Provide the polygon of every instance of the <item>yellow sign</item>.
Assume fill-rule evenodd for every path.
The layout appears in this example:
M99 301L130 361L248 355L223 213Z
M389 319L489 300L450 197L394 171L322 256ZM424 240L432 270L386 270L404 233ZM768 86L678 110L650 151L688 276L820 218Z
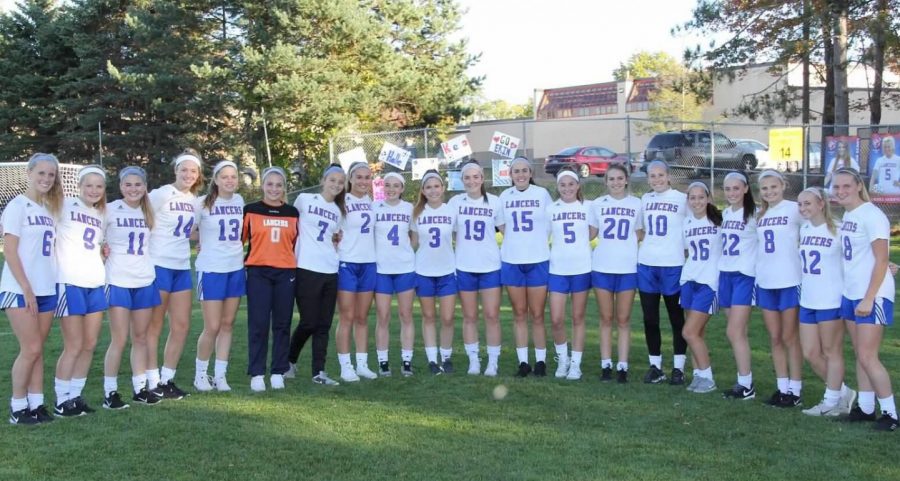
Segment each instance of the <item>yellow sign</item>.
M769 132L769 151L770 157L773 161L790 162L788 161L802 162L804 149L803 129L800 126L795 128L789 128L771 129Z

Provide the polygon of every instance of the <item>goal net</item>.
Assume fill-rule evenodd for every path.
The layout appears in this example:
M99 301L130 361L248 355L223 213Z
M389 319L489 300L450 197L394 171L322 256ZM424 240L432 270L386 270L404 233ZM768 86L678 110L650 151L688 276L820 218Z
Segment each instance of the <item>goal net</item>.
M4 211L9 201L18 195L24 192L27 186L26 170L27 162L0 162L0 212ZM66 164L60 164L60 175L63 188L66 196L74 197L78 194L77 179L77 174L84 165ZM3 243L2 236L0 236L0 247Z

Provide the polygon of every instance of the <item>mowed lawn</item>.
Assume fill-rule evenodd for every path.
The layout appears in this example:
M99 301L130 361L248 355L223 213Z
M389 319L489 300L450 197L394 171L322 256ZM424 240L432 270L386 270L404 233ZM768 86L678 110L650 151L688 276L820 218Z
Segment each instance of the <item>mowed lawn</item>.
M667 385L646 385L641 382L647 363L640 310L636 301L632 319L631 383L624 385L600 383L596 303L591 295L588 313L588 338L581 382L554 379L555 362L549 361L550 377L517 379L510 307L505 303L502 312L504 340L500 378L468 377L459 327L454 344L457 374L433 377L428 373L418 327L414 365L418 373L412 378L393 377L332 387L313 386L308 377L309 353L304 351L299 364L302 376L289 382L284 392L250 393L246 374L246 316L243 308L238 319L229 377L233 393L195 394L186 399L113 412L102 410L102 361L109 334L104 331L84 395L99 412L35 427L0 425L0 479L131 480L223 479L234 480L302 479L321 480L553 480L646 479L651 480L900 479L900 463L896 459L900 433L876 433L869 427L804 416L799 409L782 410L762 404L775 388L765 327L755 310L750 331L758 399L731 403L716 393L700 395ZM719 389L729 388L734 381L735 367L725 333L725 319L721 313L712 319L707 332ZM0 396L5 402L10 396L9 370L18 347L5 318L0 327ZM191 336L178 371L177 384L192 391L195 343L202 326L199 304L195 303ZM900 337L893 327L887 330L881 355L896 385L900 382ZM53 369L62 345L57 324L48 340L45 358L45 391L48 406L53 403ZM807 367L804 380L804 405L817 404L824 386ZM671 332L664 318L664 371L671 369ZM395 369L399 367L398 326L392 327L392 358ZM126 358L118 381L123 392L130 389L130 369ZM847 339L848 383L855 387L852 353ZM335 378L339 373L331 342L328 370ZM505 398L498 400L492 395L500 384L509 389ZM374 344L370 344L370 367L375 367Z

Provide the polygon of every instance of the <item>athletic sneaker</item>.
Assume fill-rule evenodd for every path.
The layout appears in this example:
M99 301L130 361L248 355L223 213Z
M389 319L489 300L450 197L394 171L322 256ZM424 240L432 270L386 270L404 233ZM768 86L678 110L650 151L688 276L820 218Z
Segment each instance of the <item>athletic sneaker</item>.
M230 392L231 389L225 377L219 377L213 379L213 385L215 389L219 392Z
M285 388L284 378L282 374L272 374L270 377L270 385L273 390L281 390Z
M447 374L451 374L454 372L454 368L451 360L449 359L445 359L447 360L444 360L441 366L443 373Z
M250 387L252 392L264 392L266 389L265 381L263 375L251 376Z
M13 412L10 408L9 424L13 424L30 425L39 424L39 422L28 408Z
M658 384L663 382L667 379L664 373L657 366L651 365L649 370L644 377L644 383L653 384Z
M402 376L407 377L413 376L413 372L410 361L403 361L402 364L401 368L401 372Z
M802 410L803 414L811 416L836 417L841 414L840 406L836 404L832 405L828 404L823 400L822 402L808 409Z
M330 379L324 371L320 371L317 375L312 378L313 383L322 385L331 386L336 386L340 384L338 382Z
M716 390L716 385L714 380L705 377L697 376L699 379L695 385L693 392L695 393L702 394L708 393Z
M163 397L167 399L178 400L182 399L189 395L189 394L177 387L173 380L169 380L167 383L159 385L161 386L163 394Z
M900 426L900 422L898 422L898 419L891 417L887 412L883 412L882 416L877 420L873 426L875 430L884 431L896 431Z
M88 405L85 400L82 396L78 396L72 399L72 400L75 405L82 413L86 414L90 414L96 411Z
M371 379L375 379L379 376L377 374L369 369L367 365L362 365L358 364L355 371L358 376L362 378Z
M671 372L671 376L669 380L669 385L685 385L685 377L683 369L673 368Z
M379 363L379 372L378 374L383 377L390 377L391 373L388 361L384 361Z
M283 374L283 377L287 379L292 379L296 377L296 363L289 363L289 367L288 371Z
M481 375L481 367L480 360L477 358L474 359L470 358L469 367L467 373L469 375Z
M782 402L782 397L788 394L782 394L780 390L776 389L772 396L764 403L770 406L779 406Z
M694 375L691 382L687 387L686 390L692 392L695 390L696 386L702 378L701 376Z
M443 371L440 365L439 365L435 362L429 362L429 368L430 372L434 375L439 375L443 373Z
M518 370L516 374L517 377L521 377L523 378L528 376L532 371L531 366L526 362L521 362L518 367Z
M213 387L210 381L210 377L206 374L202 374L195 376L193 384L196 390L200 392L208 392L213 390Z
M148 392L152 395L156 397L157 399L161 400L165 398L165 390L162 385L158 385L154 388L149 390Z
M59 404L55 406L53 413L55 417L76 417L85 414L77 407L72 399L70 399Z
M533 372L533 375L539 377L545 377L546 375L546 363L543 361L538 361L535 365Z
M488 361L487 367L485 369L483 375L489 377L496 377L498 374L498 365L496 361Z
M611 381L612 379L612 367L603 367L601 371L600 381L607 382Z
M109 396L105 397L102 405L104 409L115 410L124 409L129 407L129 404L125 403L121 398L121 395L116 391L112 391Z
M571 363L566 376L566 380L580 380L582 376L582 372L579 364Z
M136 402L148 405L153 405L158 403L163 399L159 395L143 387L139 392L134 394L132 399Z
M54 421L54 417L50 415L46 407L43 404L32 410L31 409L32 414L36 419L40 423L46 423Z
M797 396L791 393L787 393L789 394L782 395L781 400L777 407L787 408L791 408L803 405L802 404L802 400L800 396Z
M863 412L858 405L852 408L849 414L840 419L849 422L858 422L877 421L877 416L875 411L868 414Z
M857 396L857 392L853 389L847 388L847 392L841 395L838 405L841 413L845 414L849 414L855 400Z
M733 387L729 390L723 391L723 398L726 399L747 400L754 399L756 394L754 386L752 385L748 388L744 386L739 383L735 383Z
M346 382L359 382L360 378L354 369L352 365L342 365L341 368L340 378Z
M558 366L555 372L555 378L564 378L567 376L570 365L568 359L558 359Z
M622 384L624 384L628 382L628 371L624 369L619 369L617 372L617 383Z

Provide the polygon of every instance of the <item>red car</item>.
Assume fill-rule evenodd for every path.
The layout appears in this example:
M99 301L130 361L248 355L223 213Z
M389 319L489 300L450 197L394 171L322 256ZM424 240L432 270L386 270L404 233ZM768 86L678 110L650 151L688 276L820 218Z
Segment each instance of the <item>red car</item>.
M545 172L555 176L562 166L573 165L583 179L593 175L603 176L611 163L617 163L629 166L628 158L618 154L604 147L594 146L585 147L571 147L563 150L556 154L548 156L545 160Z

